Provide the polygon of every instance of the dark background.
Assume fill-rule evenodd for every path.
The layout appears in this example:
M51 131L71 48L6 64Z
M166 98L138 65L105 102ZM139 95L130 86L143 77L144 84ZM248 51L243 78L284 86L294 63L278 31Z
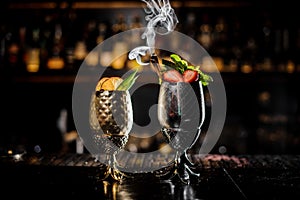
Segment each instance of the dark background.
M297 15L297 7L290 1L279 2L263 1L235 1L230 1L192 1L175 1L182 4L176 7L175 11L179 19L178 30L192 37L197 40L206 34L212 41L206 48L209 54L214 58L221 58L223 66L220 70L225 86L227 98L227 116L221 137L212 152L235 154L298 154L300 149L300 112L299 108L300 96L298 87L300 70L300 19ZM73 81L81 61L77 60L68 68L56 71L50 70L45 66L46 60L41 60L40 71L32 74L26 71L23 56L26 50L22 48L19 33L20 27L25 27L29 34L37 27L41 32L49 29L53 35L55 24L60 24L62 28L63 45L60 50L62 58L66 57L65 50L69 47L73 47L78 40L82 40L86 42L88 49L92 48L96 45L95 38L100 33L95 29L87 29L89 22L105 23L108 28L104 37L109 37L117 32L111 29L112 25L118 23L118 15L123 14L126 24L130 24L135 15L139 15L144 25L143 11L140 7L132 8L112 8L108 2L106 8L100 6L88 10L89 1L83 8L72 9L72 5L77 1L51 1L56 7L52 8L42 3L39 7L29 3L41 1L0 1L0 12L5 16L0 18L1 60L0 64L1 118L0 143L3 147L21 145L30 150L39 145L43 151L61 151L65 142L57 124L61 111L66 110L68 114L67 121L67 133L76 129L73 122L71 105ZM18 44L21 49L16 56L17 61L12 63L9 59L9 48L12 43ZM155 94L148 97L148 104L155 103L156 87L145 88L144 95ZM142 120L145 116L138 110L140 94L135 94L132 101L137 102L135 113L137 119ZM119 70L112 69L108 66L108 74L122 74L129 70L126 66ZM45 49L51 52L53 47L52 34ZM33 46L31 35L27 34L25 45ZM69 143L70 147L69 151L75 151L74 142ZM51 16L51 23L46 23L46 16Z

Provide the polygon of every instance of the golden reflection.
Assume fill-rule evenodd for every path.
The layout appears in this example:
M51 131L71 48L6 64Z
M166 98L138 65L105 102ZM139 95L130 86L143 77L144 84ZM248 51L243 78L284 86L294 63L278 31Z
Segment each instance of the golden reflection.
M113 182L108 181L104 181L100 183L98 189L103 191L103 196L104 194L105 199L116 200L123 200L146 199L157 199L159 196L159 199L183 199L181 200L199 199L196 195L194 187L198 187L197 185L191 186L193 185L188 185L176 184L176 182L168 181L160 181L156 182L154 181L150 181L146 179L139 179L139 180L123 183L113 181Z
M132 200L131 195L126 189L126 187L122 187L122 185L121 184L117 182L113 182L103 181L103 191L104 195L107 199L114 200L120 199L125 200Z

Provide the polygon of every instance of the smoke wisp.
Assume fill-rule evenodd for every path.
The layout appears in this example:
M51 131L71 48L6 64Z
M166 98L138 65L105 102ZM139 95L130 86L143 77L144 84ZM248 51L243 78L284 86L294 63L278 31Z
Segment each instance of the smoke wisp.
M171 6L169 0L141 0L148 6L144 10L146 14L145 19L147 21L147 25L145 30L141 37L142 39L146 39L146 46L140 46L133 49L129 54L129 59L133 60L134 58L141 65L147 65L150 63L144 63L142 60L142 56L144 56L148 53L151 55L155 54L155 38L156 34L165 35L171 33L175 28L178 22L178 20L173 8Z

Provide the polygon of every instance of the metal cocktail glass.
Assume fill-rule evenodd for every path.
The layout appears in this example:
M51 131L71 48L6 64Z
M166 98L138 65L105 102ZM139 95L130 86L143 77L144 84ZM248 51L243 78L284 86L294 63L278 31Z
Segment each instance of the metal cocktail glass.
M99 152L103 152L107 157L109 169L105 178L106 178L110 175L116 180L120 181L124 175L118 168L118 164L116 158L116 156L120 150L124 148L128 140L130 131L131 131L133 123L133 112L130 94L128 90L124 91L111 91L102 90L96 91L92 98L91 102L90 119L90 125L94 135L93 136ZM97 159L97 157L102 155L95 155Z

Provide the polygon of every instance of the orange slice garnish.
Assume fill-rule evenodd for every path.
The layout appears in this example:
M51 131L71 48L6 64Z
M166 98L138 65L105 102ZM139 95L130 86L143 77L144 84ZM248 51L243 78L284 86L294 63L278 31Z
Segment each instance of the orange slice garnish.
M116 90L116 89L120 84L123 80L122 78L118 77L104 77L100 79L96 87L96 91L105 90L111 91Z

